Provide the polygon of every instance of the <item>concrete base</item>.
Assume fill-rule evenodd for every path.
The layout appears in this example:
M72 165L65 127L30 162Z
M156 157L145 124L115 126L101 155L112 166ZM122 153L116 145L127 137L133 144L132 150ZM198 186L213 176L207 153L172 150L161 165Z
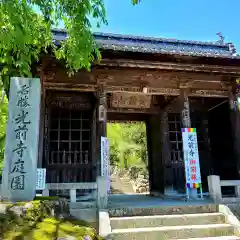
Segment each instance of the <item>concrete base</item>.
M99 213L99 234L103 239L104 237L104 239L110 235L112 231L111 227L109 214L107 210L100 210Z
M87 222L94 227L97 228L97 223L98 219L97 214L97 210L96 208L94 209L70 209L70 214L77 219L86 221Z
M189 197L192 199L197 199L198 197L197 189L189 189Z

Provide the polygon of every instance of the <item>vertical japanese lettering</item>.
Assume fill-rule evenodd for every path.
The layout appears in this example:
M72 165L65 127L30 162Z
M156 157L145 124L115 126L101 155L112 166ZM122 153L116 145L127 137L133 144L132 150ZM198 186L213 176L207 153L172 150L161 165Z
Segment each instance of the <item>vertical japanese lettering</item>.
M17 99L16 106L18 110L14 118L14 122L15 128L14 126L15 139L16 139L18 143L13 148L12 152L16 155L15 160L11 163L10 176L11 189L14 190L24 190L25 188L25 175L26 173L25 168L24 153L28 147L24 144L27 139L28 131L28 127L31 123L31 122L28 118L28 109L30 106L29 99L29 95L30 87L28 84L20 85L20 89L17 93Z
M199 163L199 159L197 143L197 136L196 129L192 128L184 128L182 132L183 140L184 158L186 159L185 162L185 169L186 179L187 185L192 187L194 186L198 186L195 184L200 184L201 182L200 168Z

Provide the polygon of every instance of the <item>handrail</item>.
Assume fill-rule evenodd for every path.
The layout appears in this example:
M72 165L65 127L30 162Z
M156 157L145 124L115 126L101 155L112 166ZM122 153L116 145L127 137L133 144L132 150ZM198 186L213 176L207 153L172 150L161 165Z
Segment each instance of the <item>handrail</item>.
M104 209L107 207L108 197L108 180L106 176L98 176L96 180L98 181L94 182L90 182L72 183L47 183L45 189L42 190L42 196L49 196L49 190L69 190L70 196L70 201L72 202L76 202L77 200L76 194L76 190L94 190L93 194L96 199L97 203L97 207L100 209ZM1 183L0 185L0 192L1 190Z
M239 202L240 200L240 180L220 180L220 176L216 175L212 175L208 176L208 186L210 195L212 199L216 202L228 203L231 202ZM225 197L222 195L222 191L221 187L228 187L226 186L231 186L235 188L235 191L236 197Z
M220 185L223 186L240 186L240 180L220 180Z
M79 190L97 190L97 183L95 182L83 182L79 183L48 183L47 182L46 187L43 191L42 195L45 196L49 196L49 190L69 190L70 196L70 202L76 202L77 200L77 196L76 191Z
M86 189L97 189L97 183L95 182L81 182L77 183L47 183L46 185L46 189L52 190L56 190L63 189L61 190L75 189L79 190Z

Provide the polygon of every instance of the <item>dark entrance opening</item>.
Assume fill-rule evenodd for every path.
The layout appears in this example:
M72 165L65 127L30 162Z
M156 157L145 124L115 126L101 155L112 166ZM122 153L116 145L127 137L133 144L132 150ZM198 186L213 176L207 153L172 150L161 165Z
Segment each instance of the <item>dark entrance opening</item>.
M234 153L234 146L232 130L231 122L229 105L228 100L224 99L219 99L214 106L210 108L208 112L209 132L210 143L213 172L213 174L219 175L221 180L233 180L238 178L237 171L236 159ZM234 189L230 187L224 187L222 190L224 195L230 195L234 194Z

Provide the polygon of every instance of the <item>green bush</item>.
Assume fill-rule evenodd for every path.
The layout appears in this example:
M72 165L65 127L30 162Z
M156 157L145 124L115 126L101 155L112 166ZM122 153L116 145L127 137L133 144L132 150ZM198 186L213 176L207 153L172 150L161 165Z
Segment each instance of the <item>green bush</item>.
M43 200L35 200L28 203L5 204L5 211L0 214L0 239L13 240L26 240L30 239L37 240L49 240L67 237L72 237L73 239L86 240L100 240L101 238L97 235L96 230L83 221L79 221L75 219L68 217L63 217L60 213L56 207L60 205L57 201Z

